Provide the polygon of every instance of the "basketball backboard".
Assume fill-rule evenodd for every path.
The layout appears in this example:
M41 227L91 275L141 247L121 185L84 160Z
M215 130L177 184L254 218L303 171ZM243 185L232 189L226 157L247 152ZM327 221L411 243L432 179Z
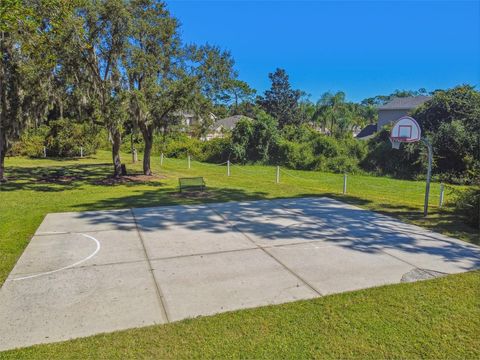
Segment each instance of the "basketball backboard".
M405 142L415 142L421 140L421 129L419 125L416 120L408 116L404 116L397 120L394 125L391 131L390 138L391 143L392 141L392 147L399 150L400 143Z

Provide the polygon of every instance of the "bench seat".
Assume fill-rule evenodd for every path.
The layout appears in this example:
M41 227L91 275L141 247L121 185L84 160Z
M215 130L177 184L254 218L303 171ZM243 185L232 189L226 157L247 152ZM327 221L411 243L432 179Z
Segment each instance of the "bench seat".
M179 178L179 186L180 192L185 189L198 189L202 191L204 190L205 186L206 185L203 177L188 177L186 178Z

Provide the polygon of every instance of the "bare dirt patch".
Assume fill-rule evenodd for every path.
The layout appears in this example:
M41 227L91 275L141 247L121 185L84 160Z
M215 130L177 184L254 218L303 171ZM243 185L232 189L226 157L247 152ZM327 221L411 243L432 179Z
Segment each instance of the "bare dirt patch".
M157 183L158 185L159 180L167 178L163 175L151 175L149 176L141 174L135 174L131 175L122 176L117 178L113 177L107 177L99 180L95 180L93 183L96 185L115 185L133 183L142 183L146 184L151 183Z
M78 181L83 179L83 177L79 175L72 175L54 174L50 174L46 176L43 176L36 181L39 183L57 184L64 185L68 185L74 182L74 181Z

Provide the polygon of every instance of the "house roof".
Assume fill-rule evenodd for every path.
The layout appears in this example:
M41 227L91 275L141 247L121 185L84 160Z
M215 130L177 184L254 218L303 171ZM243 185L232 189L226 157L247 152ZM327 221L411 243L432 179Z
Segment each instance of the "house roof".
M432 98L431 96L419 95L421 96L403 97L395 97L383 105L379 106L377 110L400 110L407 109L405 110L413 109L419 106Z
M232 130L241 119L244 118L250 120L254 120L250 118L242 115L235 115L225 118L221 119L215 122L213 126L214 129L221 127L228 130Z
M356 136L356 138L361 139L365 139L370 137L376 132L377 128L377 124L369 124L359 132Z

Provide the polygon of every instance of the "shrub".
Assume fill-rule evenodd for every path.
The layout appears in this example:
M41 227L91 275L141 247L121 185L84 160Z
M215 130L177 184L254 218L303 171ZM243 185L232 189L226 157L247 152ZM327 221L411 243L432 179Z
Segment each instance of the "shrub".
M237 161L244 163L248 161L257 162L268 163L272 152L278 139L277 121L262 111L258 111L256 119L252 121L247 119L240 120L235 127L232 133L232 158Z
M320 158L314 156L312 149L309 143L299 143L282 139L279 142L275 150L275 154L272 158L276 164L281 164L293 169L306 170L312 170L318 168L320 160Z
M455 201L455 207L457 211L463 215L465 222L474 227L480 229L480 187L476 187L460 192L457 197Z
M8 153L9 156L18 156L39 157L43 157L43 150L45 143L45 137L49 130L49 128L44 125L40 127L35 129L30 129L23 133L19 141L14 142L11 147Z
M190 138L182 133L180 136L175 136L175 138L169 137L165 140L165 144L162 145L163 149L159 152L163 152L166 157L185 158L189 155L193 158L200 161L204 161L203 150L203 142L198 139Z
M69 157L80 156L80 148L83 148L83 155L89 155L94 153L100 145L101 140L100 140L98 128L94 125L87 123L77 123L69 119L61 119L50 122L50 129L45 139L45 143L47 148L47 154L50 156Z
M323 156L328 158L332 158L338 156L341 151L339 142L335 138L327 136L321 134L317 134L311 143L311 145L316 156Z
M413 179L419 174L425 173L424 168L425 164L423 163L420 150L422 145L417 143L407 144L402 145L401 150L392 149L389 139L389 131L383 129L373 138L368 141L368 153L360 162L360 166L365 170L380 175L390 175L401 178Z
M326 159L326 170L331 172L340 173L358 173L359 171L358 164L358 160L354 158L343 155Z
M231 151L232 153L231 139L227 137L228 138L215 138L210 140L203 143L203 155L204 161L208 162L219 163L224 162L230 159Z

